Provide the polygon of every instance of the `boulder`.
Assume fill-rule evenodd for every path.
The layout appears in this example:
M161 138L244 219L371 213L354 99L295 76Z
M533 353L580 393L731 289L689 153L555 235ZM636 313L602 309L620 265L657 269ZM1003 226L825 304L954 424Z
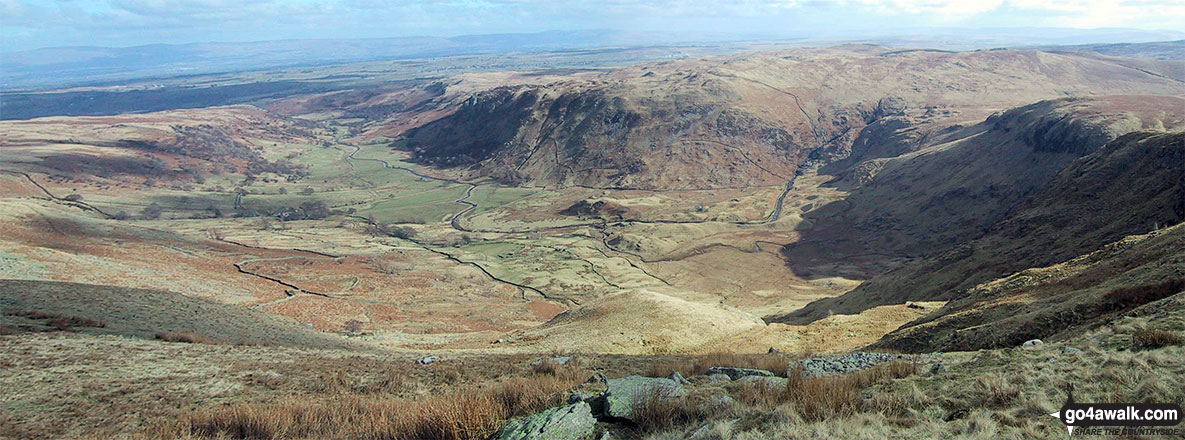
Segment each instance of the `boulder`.
M1043 344L1043 341L1039 339L1034 339L1026 341L1022 344L1022 348L1029 349L1033 349Z
M662 398L680 398L685 397L687 393L681 384L670 379L638 376L607 380L607 390L604 395L605 401L604 411L606 416L613 418L629 419L633 417L636 405L644 399L654 396Z
M684 385L690 384L690 382L685 378L677 371L673 371L667 378L677 383Z
M941 363L936 363L931 366L930 371L930 375L934 375L943 373L947 371L947 369L945 365Z
M435 362L439 360L438 356L432 355L427 355L429 356L424 356L416 360L416 364L426 365Z
M775 375L772 372L765 370L745 368L723 367L710 367L708 371L709 374L724 374L733 380L748 376L762 376L771 377Z
M535 440L540 439L573 440L581 440L592 436L597 421L592 415L590 405L584 401L570 405L552 408L537 414L509 421L506 426L495 434L492 438L496 440Z
M708 377L710 381L714 382L727 381L731 381L732 378L725 374L717 373L715 374L710 374Z

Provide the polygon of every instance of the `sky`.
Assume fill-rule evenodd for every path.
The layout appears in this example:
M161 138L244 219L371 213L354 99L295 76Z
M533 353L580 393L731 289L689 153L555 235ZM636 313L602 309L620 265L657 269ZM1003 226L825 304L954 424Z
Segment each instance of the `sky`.
M688 35L702 34L789 38L861 36L892 33L912 28L991 28L1014 27L1117 28L1181 31L1185 26L1185 0L1100 0L1090 1L1030 0L742 0L720 1L694 0L139 0L0 0L0 50L9 51L62 46L131 46L160 43L253 41L287 39L366 38L536 32L555 30L615 29Z

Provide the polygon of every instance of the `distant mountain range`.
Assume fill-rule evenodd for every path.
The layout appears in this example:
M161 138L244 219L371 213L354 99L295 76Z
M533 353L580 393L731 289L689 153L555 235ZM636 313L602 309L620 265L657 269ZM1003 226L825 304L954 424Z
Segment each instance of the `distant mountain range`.
M633 47L666 44L696 44L754 40L777 40L789 45L831 45L839 42L866 41L884 45L913 47L922 46L961 50L993 47L1138 42L1185 39L1183 32L1121 29L1089 30L1017 28L1013 29L923 29L898 32L892 35L835 36L831 35L788 36L784 35L728 35L709 33L685 34L608 30L553 31L537 33L472 35L452 37L412 37L369 39L292 40L222 43L159 44L120 48L79 46L48 48L0 54L0 89L37 89L145 78L264 69L291 66L319 65L367 61L513 52L541 52L624 46Z

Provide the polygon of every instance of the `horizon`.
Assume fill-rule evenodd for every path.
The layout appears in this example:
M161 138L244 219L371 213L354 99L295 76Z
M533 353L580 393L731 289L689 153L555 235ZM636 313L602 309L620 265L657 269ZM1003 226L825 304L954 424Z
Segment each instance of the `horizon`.
M619 0L606 5L595 2L569 1L554 4L529 0L417 1L392 4L362 0L282 0L173 2L161 0L91 0L53 1L1 0L0 5L0 53L70 47L124 48L155 45L242 43L279 41L358 40L413 38L454 38L466 36L606 31L665 37L677 42L803 39L838 40L894 36L920 32L991 32L1056 30L1069 32L1134 31L1171 34L1185 38L1173 25L1185 21L1185 0L1072 2L1003 0L971 4L950 0L751 1L726 5L700 0L691 2Z

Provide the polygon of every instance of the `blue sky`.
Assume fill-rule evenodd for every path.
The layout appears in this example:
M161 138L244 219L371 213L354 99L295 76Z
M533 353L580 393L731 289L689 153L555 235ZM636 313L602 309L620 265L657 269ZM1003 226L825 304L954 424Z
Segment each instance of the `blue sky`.
M1097 1L999 0L958 1L948 0L744 0L722 1L690 0L580 0L558 1L528 0L195 0L0 0L0 49L6 51L58 46L129 46L146 44L215 41L248 41L299 38L357 38L455 35L577 29L606 29L693 34L697 32L739 36L824 37L864 36L918 27L1052 27L1093 28L1114 27L1173 30L1185 29L1185 0L1101 0Z

